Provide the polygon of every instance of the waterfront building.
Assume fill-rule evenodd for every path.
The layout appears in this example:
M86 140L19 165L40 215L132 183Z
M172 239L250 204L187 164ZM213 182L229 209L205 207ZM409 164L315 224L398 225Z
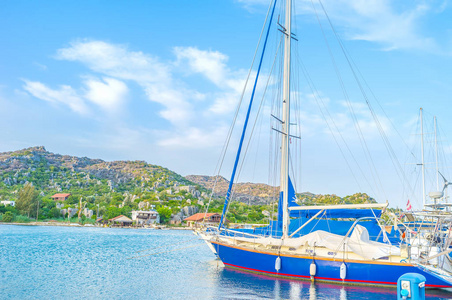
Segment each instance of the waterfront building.
M132 225L133 222L132 219L129 218L123 215L119 215L119 216L112 218L108 220L111 225L114 226L128 226Z
M160 224L160 217L158 212L154 210L145 211L139 210L141 211L132 211L132 221L133 221L138 225Z
M192 227L197 227L202 224L215 226L219 224L221 217L222 216L218 213L197 213L193 215L184 219L184 220L187 224L187 226Z

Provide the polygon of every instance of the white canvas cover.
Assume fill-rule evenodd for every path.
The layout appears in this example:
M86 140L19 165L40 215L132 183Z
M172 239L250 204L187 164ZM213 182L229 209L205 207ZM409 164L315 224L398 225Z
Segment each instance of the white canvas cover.
M339 235L320 230L311 233L301 237L286 239L285 240L269 237L263 238L254 238L236 237L235 240L246 242L251 242L266 245L273 245L280 246L283 241L283 246L298 248L306 244L311 247L318 246L325 247L334 251L346 251L355 253L366 259L376 259L391 255L400 255L400 248L383 243L368 240L369 236L367 229L360 225L356 225L350 237L344 238L344 236Z

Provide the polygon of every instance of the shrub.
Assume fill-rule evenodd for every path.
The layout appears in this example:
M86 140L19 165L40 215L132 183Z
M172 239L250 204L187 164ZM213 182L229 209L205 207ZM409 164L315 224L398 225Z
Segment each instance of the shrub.
M35 221L31 219L26 216L21 215L17 215L15 218L15 222L22 223L27 223L31 221Z
M2 221L5 222L12 222L14 216L12 212L8 211L6 212L2 215Z
M51 218L57 218L61 217L61 213L59 208L54 207L49 211L48 216Z

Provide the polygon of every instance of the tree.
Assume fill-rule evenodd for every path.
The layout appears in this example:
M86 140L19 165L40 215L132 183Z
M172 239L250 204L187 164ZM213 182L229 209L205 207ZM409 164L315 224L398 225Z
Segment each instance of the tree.
M109 206L106 210L104 217L104 220L107 220L115 217L121 215L121 209L117 207L113 206Z
M78 216L79 224L81 221L81 217L83 210L85 207L87 203L86 201L84 202L82 202L83 197L80 197L79 203Z
M104 216L107 210L105 206L100 206L99 209L98 213L99 213L98 217L103 216ZM105 217L104 219L106 219Z
M114 193L111 198L112 198L111 202L113 202L110 204L116 205L122 203L123 199L124 201L124 196L118 193Z
M120 209L122 210L120 210L122 215L129 217L131 217L132 208L129 206L125 206Z
M161 223L167 223L171 217L172 212L170 208L162 206L161 206L158 208L157 209L158 214L159 212L160 218Z
M29 218L30 216L31 215L35 215L37 209L39 197L39 193L31 183L27 183L19 192L18 197L16 202L16 206L19 211L24 214L27 214Z
M13 213L10 211L5 212L2 216L2 221L5 222L12 222L13 218Z

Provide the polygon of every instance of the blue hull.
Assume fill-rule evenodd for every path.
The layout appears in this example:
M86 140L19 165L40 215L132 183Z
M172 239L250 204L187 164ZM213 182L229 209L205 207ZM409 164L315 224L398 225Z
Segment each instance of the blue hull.
M217 254L225 266L258 273L281 277L286 277L294 279L310 280L310 263L314 260L317 270L314 278L318 281L323 281L357 285L397 286L397 281L400 276L406 273L411 272L418 273L424 275L426 279L426 287L435 288L452 288L452 283L424 271L413 265L405 263L377 262L364 262L353 260L348 260L321 258L313 258L309 256L280 255L281 265L279 272L275 271L275 262L278 255L274 253L251 250L216 242L212 242ZM340 277L340 266L344 261L346 266L346 276L343 281Z

